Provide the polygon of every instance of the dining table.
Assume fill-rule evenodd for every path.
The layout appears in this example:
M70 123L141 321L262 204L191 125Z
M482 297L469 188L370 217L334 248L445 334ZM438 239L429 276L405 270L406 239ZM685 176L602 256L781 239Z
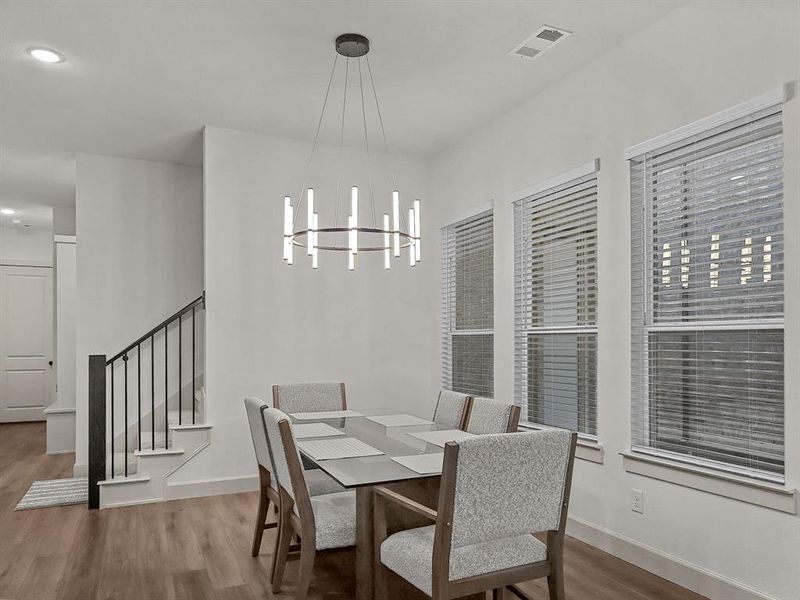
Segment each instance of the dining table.
M300 453L307 465L321 469L346 489L354 489L356 496L356 546L355 550L356 600L370 600L374 599L373 490L374 486L387 486L433 509L437 508L439 480L441 475L441 461L438 461L438 469L431 472L417 472L394 459L427 454L442 454L443 447L418 438L413 434L436 431L453 430L453 437L465 434L427 420L410 425L383 425L379 421L403 422L404 412L393 409L358 409L341 413L348 416L334 416L322 413L318 419L309 414L289 415L295 426L312 423L323 423L337 430L335 435L311 438L315 441L345 436L355 438L382 453L376 455L341 458L323 459L304 448L305 437L297 440ZM428 525L432 523L411 522L420 517L395 515L395 526L405 519L402 527ZM396 417L387 419L381 417Z

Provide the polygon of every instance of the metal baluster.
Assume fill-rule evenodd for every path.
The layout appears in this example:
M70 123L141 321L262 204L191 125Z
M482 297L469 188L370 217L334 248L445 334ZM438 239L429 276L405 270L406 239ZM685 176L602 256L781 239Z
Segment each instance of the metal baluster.
M179 425L182 425L182 315L178 315L179 342L178 349L178 376L179 398Z
M138 429L138 450L141 451L142 436L141 427L141 351L140 344L137 344L137 401L138 411L137 413L138 417L137 421Z
M168 437L169 424L168 419L168 325L165 325L164 329L165 333L165 361L164 365L165 379L165 420L165 449L168 449L169 442Z
M151 340L151 449L155 450L155 410L154 406L155 400L155 391L154 378L155 374L154 365L154 335L151 335L150 342Z
M125 412L124 421L124 446L125 450L124 457L124 474L127 479L128 473L128 438L127 438L128 422L128 354L123 355L124 371L124 408Z
M115 473L115 462L114 433L115 429L114 424L115 409L114 404L114 363L112 360L110 372L111 386L111 477L113 480Z
M195 390L196 382L195 353L195 308L193 305L192 310L192 385L191 389L192 391L192 424L195 424L196 403Z

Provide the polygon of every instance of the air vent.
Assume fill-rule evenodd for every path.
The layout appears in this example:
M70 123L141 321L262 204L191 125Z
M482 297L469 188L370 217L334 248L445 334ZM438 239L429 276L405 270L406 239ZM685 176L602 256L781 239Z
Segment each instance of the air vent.
M516 50L516 54L520 55L527 58L532 58L541 52L540 50L526 46L522 46Z
M510 54L522 57L528 59L538 58L541 54L570 35L571 32L550 26L544 25L511 51Z
M555 42L564 35L560 31L553 29L545 29L536 35L537 38L545 40L551 42Z

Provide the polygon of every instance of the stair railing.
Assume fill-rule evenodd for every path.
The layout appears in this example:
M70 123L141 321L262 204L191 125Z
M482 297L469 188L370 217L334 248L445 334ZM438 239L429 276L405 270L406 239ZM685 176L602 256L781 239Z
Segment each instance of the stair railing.
M129 362L132 358L136 364L136 449L142 451L142 390L142 346L149 347L149 352L145 349L144 360L149 353L150 373L150 450L156 449L156 344L163 340L163 383L164 449L169 449L169 416L170 368L175 369L175 361L169 361L169 332L177 327L178 345L177 369L178 425L183 425L183 335L184 320L191 322L191 424L196 424L197 404L195 385L197 375L196 352L196 314L205 308L205 293L138 338L109 359L104 355L89 355L89 399L88 408L89 426L88 430L89 452L88 468L89 490L89 509L99 508L99 490L97 483L105 480L110 456L110 477L114 479L116 471L115 439L118 434L115 425L117 402L122 402L124 424L122 444L124 448L122 473L128 478L129 429L130 423L129 403L134 400L129 397ZM122 362L123 387L115 393L115 368ZM110 436L106 429L110 424Z

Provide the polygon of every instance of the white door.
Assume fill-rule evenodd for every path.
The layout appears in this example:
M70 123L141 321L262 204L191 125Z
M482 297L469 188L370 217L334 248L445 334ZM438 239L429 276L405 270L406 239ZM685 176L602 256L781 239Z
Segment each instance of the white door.
M42 267L0 266L0 422L44 420L43 409L51 404L53 393L52 360L53 353L52 300L52 268Z

